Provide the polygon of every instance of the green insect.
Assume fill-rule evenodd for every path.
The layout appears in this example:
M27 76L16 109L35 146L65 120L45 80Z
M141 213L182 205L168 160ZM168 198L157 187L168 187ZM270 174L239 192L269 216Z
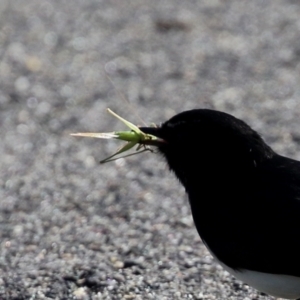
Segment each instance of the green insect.
M117 150L117 152L103 160L99 163L104 163L116 160L122 158L138 154L147 151L153 152L154 150L149 146L153 145L154 146L164 142L164 141L152 135L143 133L137 126L119 116L111 110L107 109L108 112L117 118L132 130L128 131L118 131L107 133L74 133L70 135L74 136L89 137L95 138L110 139L116 139L126 141L127 143ZM115 157L118 155L129 150L135 146L137 144L136 152L123 156Z

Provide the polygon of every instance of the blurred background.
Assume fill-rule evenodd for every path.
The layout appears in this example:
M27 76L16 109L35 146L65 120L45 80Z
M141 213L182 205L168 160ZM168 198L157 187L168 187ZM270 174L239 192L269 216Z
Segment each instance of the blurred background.
M137 114L147 123L161 123L177 113L191 108L209 108L228 112L244 120L262 135L269 144L280 153L300 160L300 84L300 2L293 0L257 0L249 1L206 0L202 1L84 0L63 1L53 0L0 0L0 7L0 235L0 299L269 299L234 279L213 261L200 240L193 225L187 200L182 188L158 155L148 153L99 166L98 161L114 152L119 143L70 137L69 133L81 131L102 132L123 129L123 125L105 111L108 107L135 124L142 124Z

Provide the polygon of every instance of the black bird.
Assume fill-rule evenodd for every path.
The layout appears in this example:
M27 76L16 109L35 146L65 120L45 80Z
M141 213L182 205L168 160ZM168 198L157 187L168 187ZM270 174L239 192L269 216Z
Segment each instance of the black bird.
M259 134L252 129L244 122L226 113L205 109L199 109L182 112L156 128L140 127L141 132L153 135L165 142L157 144L158 150L165 158L169 166L183 185L188 195L194 222L200 236L212 255L223 267L237 278L265 293L278 297L290 299L300 298L300 162L277 154L263 140Z

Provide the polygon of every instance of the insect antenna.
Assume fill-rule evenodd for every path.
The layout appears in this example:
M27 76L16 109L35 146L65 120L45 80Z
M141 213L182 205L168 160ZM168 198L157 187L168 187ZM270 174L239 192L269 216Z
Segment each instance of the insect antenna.
M136 109L136 108L133 107L132 103L130 103L130 102L117 87L110 76L107 73L106 76L111 83L114 88L116 91L118 95L128 106L131 112L141 121L143 125L147 126L146 122L144 121L138 113Z

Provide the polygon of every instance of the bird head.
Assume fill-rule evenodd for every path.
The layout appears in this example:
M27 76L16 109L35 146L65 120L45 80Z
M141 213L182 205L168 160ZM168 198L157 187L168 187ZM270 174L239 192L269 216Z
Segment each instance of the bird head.
M196 109L180 113L156 128L150 127L140 127L139 129L146 134L150 134L165 142L157 145L159 151L166 159L170 167L185 186L193 178L197 178L197 173L205 174L205 176L217 178L218 176L223 177L231 173L240 174L240 169L244 172L248 172L252 170L265 160L273 156L273 150L265 143L258 133L253 130L244 122L226 113L205 109Z

